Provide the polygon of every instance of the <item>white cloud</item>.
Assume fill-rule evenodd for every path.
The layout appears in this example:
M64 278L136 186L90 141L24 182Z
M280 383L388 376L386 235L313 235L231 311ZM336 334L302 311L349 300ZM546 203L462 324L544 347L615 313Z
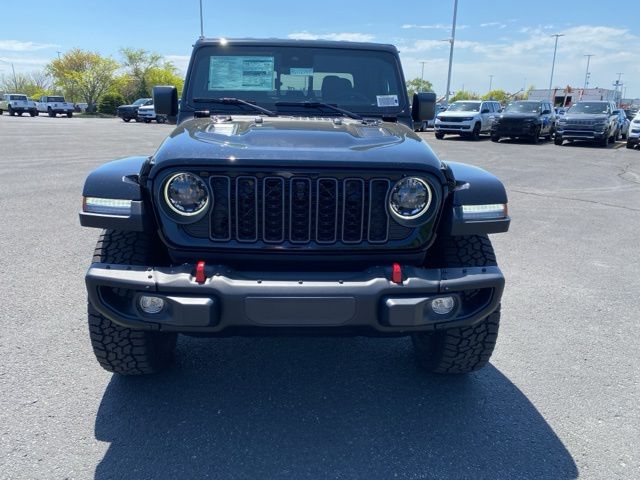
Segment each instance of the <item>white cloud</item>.
M59 48L59 45L55 44L47 44L28 41L27 42L15 40L0 40L0 51L4 51L25 52L42 50L55 48Z
M165 55L165 59L170 62L174 65L184 74L186 72L190 58L190 55L181 55L172 54L168 55Z
M484 28L491 27L495 27L501 29L503 29L507 27L507 25L503 23L497 22L487 22L489 23L484 23L480 24L480 27Z
M300 32L295 32L288 35L288 38L298 40L324 40L343 41L366 42L370 42L375 38L374 35L364 33L350 32L320 34L315 34L305 31Z

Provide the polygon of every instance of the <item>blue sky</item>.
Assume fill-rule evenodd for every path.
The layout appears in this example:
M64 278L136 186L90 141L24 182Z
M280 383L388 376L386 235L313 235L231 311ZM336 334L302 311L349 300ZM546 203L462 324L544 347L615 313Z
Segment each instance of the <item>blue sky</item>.
M553 50L552 33L565 33L559 42L554 86L583 87L586 63L585 54L592 54L590 86L610 88L620 71L629 97L640 97L640 11L637 0L619 0L606 9L601 0L523 2L514 0L459 0L458 23L451 90L465 89L485 93L493 74L493 87L513 92L532 84L539 88L548 88ZM432 81L437 92L444 94L448 56L448 42L454 0L379 1L345 0L321 0L310 2L282 0L278 2L203 0L206 36L352 39L396 44L400 50L406 77L410 79L421 75L421 61L425 61L425 78ZM31 0L27 1L5 0L2 8L4 21L0 33L0 74L9 74L11 67L5 62L13 62L18 71L36 70L65 50L75 47L93 50L117 58L119 47L128 46L158 51L184 70L193 42L199 34L198 0L102 0Z

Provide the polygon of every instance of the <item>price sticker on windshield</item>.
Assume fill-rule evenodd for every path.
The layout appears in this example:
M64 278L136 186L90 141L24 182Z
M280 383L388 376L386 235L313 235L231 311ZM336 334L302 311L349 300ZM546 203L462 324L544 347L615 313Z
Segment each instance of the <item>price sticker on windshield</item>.
M377 95L377 106L380 107L395 107L399 106L398 96L396 95Z

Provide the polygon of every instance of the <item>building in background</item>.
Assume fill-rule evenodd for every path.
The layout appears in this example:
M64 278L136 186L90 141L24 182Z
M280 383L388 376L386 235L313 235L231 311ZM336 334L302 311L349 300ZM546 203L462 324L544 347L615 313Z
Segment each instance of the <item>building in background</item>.
M613 89L593 88L574 88L568 86L563 89L561 88L550 89L538 89L529 91L528 100L551 100L556 107L568 107L579 101L613 101L617 104L621 102L621 92Z

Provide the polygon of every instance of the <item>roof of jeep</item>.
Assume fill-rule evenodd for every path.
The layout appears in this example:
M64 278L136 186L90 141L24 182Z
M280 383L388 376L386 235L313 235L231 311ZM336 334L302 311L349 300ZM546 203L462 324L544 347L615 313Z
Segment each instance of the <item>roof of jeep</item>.
M268 46L297 47L320 48L332 48L366 50L377 50L388 51L394 53L398 52L397 48L393 45L368 42L334 41L326 40L309 40L285 39L269 38L265 39L247 38L230 39L222 38L201 38L196 41L195 46L219 45L224 42L228 45Z

